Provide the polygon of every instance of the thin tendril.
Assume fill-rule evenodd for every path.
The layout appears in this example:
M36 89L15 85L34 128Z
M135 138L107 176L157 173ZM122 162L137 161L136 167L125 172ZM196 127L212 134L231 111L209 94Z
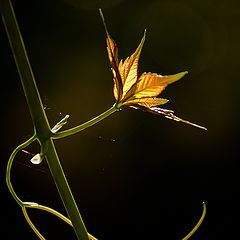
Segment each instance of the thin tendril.
M26 212L26 207L24 206L22 206L22 210L23 214L29 225L37 236L40 238L38 239L45 240L46 240L42 235L37 229L33 223L32 222L29 216L28 215L27 210Z
M11 173L11 169L13 162L13 161L15 157L18 152L25 148L37 139L35 133L33 136L23 143L16 148L15 149L12 153L8 161L6 172L6 180L7 186L10 192L17 203L22 207L24 206L24 205L23 201L19 198L14 190L14 189L11 183Z
M45 211L50 213L56 216L71 226L73 226L71 220L66 217L60 213L53 209L49 207L35 203L27 202L24 203L26 208L28 207L29 208L33 208ZM96 238L90 234L88 233L89 240L97 240L97 238Z
M181 240L186 240L190 238L198 229L202 223L205 217L206 213L206 205L204 201L203 204L203 211L201 216L199 220L192 230Z

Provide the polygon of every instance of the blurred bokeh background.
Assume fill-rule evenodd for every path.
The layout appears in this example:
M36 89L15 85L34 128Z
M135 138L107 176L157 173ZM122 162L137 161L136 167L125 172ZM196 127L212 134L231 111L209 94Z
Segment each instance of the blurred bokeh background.
M120 58L125 58L134 52L146 28L147 34L139 65L139 72L149 71L161 74L171 74L186 70L190 73L178 82L170 86L161 95L170 100L165 107L174 110L176 115L207 127L209 131L204 131L151 114L135 110L126 110L116 113L98 124L76 135L55 141L60 158L88 231L101 240L140 239L180 239L189 232L202 214L202 201L206 202L208 211L204 223L192 239L235 239L239 235L237 217L239 182L238 124L239 116L238 98L240 86L239 72L240 38L239 24L240 18L240 2L236 0L152 0L144 1L110 0L94 1L82 0L40 1L12 0L47 115L52 126L67 114L71 116L65 129L82 123L98 115L110 107L114 102L112 91L112 77L106 51L104 28L97 9L102 7L110 34L118 44ZM0 232L4 239L37 239L28 226L19 207L10 196L5 183L5 170L8 158L14 148L31 136L33 129L30 117L15 65L2 22L0 22L1 113L0 209L1 219ZM12 181L16 190L25 201L31 201L43 204L65 213L61 202L45 161L36 167L29 162L31 156L24 153L19 153L12 169ZM72 229L48 214L32 210L30 213L33 220L46 239L75 239ZM36 144L26 149L33 154L40 150Z

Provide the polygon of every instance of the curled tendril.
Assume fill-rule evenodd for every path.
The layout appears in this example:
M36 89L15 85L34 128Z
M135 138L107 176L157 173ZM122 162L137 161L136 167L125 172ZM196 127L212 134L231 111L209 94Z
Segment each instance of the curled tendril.
M190 238L198 229L202 223L204 219L206 214L206 209L207 211L206 207L206 203L204 201L203 204L203 211L201 216L199 220L192 230L183 238L182 239L182 240L186 240Z
M32 208L42 210L50 213L56 216L71 226L73 226L71 220L66 217L60 213L53 209L49 207L32 202L26 202L25 201L24 206L22 209L24 213L24 215L28 222L30 226L36 234L41 240L45 240L45 239L36 228L32 222L31 221L27 213L26 208ZM89 240L96 240L98 239L88 233Z
M37 139L35 135L33 135L33 136L23 143L17 147L15 149L12 153L8 161L6 173L6 180L7 186L9 190L13 197L20 206L23 206L23 201L19 198L14 190L14 189L11 183L11 168L14 160L18 152L24 149L25 148Z
M6 178L7 185L10 192L15 200L21 207L24 216L27 222L39 239L43 240L47 240L46 239L39 231L31 220L27 212L27 208L33 208L43 210L48 212L56 216L71 226L73 226L71 221L66 217L55 210L45 206L32 202L25 202L20 199L14 189L11 182L11 168L14 160L17 154L17 153L21 151L32 143L37 140L37 139L36 135L34 135L26 141L15 148L10 157L7 165ZM88 233L89 240L96 240L98 239ZM46 150L47 146L42 146L42 151Z
M29 225L37 236L38 236L38 238L42 240L46 240L46 237L45 239L41 233L40 233L31 220L27 212L26 206L22 206L22 211L25 218Z

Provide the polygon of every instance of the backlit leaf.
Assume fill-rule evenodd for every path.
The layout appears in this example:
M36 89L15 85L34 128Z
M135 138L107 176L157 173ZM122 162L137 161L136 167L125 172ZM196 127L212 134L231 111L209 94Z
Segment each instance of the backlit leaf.
M123 88L123 98L125 95L129 90L136 82L138 77L138 63L140 55L145 39L146 31L144 31L144 35L138 47L134 53L129 57L127 57L125 61L120 61L119 68L119 72L121 77Z
M138 78L138 63L142 48L145 40L146 30L144 32L144 36L143 36L139 45L135 52L129 57L119 62L118 57L118 49L116 44L109 34L106 25L101 9L99 9L100 13L105 29L107 37L106 39L107 45L108 57L110 62L111 68L113 75L114 84L113 89L114 96L116 100L115 105L117 109L124 107L130 107L145 110L154 113L159 114L163 114L167 118L180 122L183 122L190 125L206 130L206 128L190 122L186 120L180 118L174 115L172 110L168 110L157 106L165 104L168 100L157 97L168 85L178 80L184 76L188 72L186 71L175 74L162 76L155 73L144 73Z
M178 122L182 122L186 124L191 125L198 128L205 130L206 130L208 129L204 127L199 125L186 120L182 119L178 117L173 114L174 112L174 111L161 108L157 107L153 107L149 108L149 110L154 113L157 113L162 114L167 118Z
M162 105L168 102L169 100L161 98L151 97L146 97L144 98L138 98L131 100L125 102L125 105L137 105L142 106L148 108L150 108L156 106Z
M126 96L127 97L132 94L135 98L148 97L154 97L158 95L164 90L167 85L176 81L183 77L187 72L186 71L177 74L165 76L160 75L153 73L144 73L140 76L138 80L131 90Z
M102 19L107 37L106 39L108 56L110 62L111 68L113 75L114 84L113 88L114 96L117 102L118 101L119 101L122 95L123 88L122 83L121 77L119 73L118 67L119 63L118 56L118 50L117 46L115 42L110 36L108 32L108 31L103 14L101 10L102 9L99 9L100 15Z

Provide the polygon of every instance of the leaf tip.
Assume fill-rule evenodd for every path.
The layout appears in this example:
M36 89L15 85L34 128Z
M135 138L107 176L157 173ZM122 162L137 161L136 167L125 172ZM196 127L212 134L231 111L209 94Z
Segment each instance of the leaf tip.
M143 36L137 50L139 50L139 54L140 53L145 41L146 34L146 30L145 28Z
M100 13L101 18L104 18L103 13L101 8L97 9L99 10L99 15Z
M105 20L103 13L101 8L99 8L99 13L103 23L107 36L108 34L109 36L108 32Z
M146 31L148 30L144 29L143 40L144 41L145 41L146 33Z
M179 79L183 77L189 73L188 71L185 71L181 72L175 75L178 75Z

